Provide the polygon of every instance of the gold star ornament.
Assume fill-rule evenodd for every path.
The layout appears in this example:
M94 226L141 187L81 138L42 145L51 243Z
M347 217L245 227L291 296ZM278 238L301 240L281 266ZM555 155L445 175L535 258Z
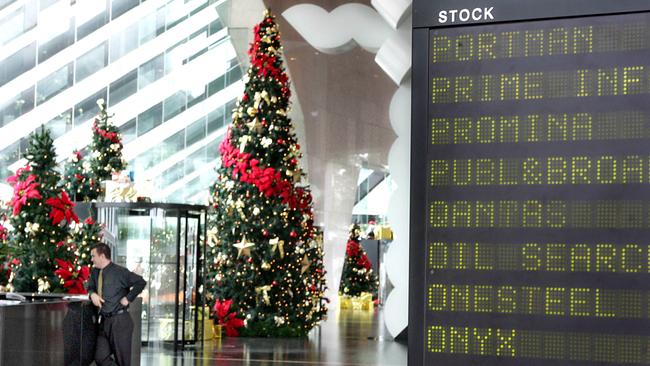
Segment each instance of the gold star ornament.
M250 242L247 240L245 235L244 234L241 241L233 245L234 247L238 249L238 257L245 256L251 257L251 248L255 246L255 243Z

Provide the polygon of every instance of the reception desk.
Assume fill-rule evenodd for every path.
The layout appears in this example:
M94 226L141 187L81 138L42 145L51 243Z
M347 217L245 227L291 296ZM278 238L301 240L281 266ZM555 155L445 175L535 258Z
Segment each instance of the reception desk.
M89 301L78 299L67 299L62 295L46 295L22 294L26 300L12 303L6 300L6 294L0 293L0 358L0 366L19 365L85 366L90 364L93 360L96 335L96 310ZM141 300L137 299L130 307L129 311L134 321L134 337L132 365L140 365Z

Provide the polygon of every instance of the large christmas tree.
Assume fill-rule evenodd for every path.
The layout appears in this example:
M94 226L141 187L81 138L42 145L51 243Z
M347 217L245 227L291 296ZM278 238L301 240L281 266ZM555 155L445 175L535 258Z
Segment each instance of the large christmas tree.
M370 293L375 297L377 296L378 280L376 275L372 268L372 265L363 248L360 244L360 229L358 225L353 224L350 229L349 238L346 247L346 253L339 290L342 295L353 296L360 296L363 292Z
M10 285L18 292L68 292L75 293L84 292L82 284L89 272L89 267L79 266L75 254L76 245L72 245L68 242L69 224L79 222L73 210L74 204L70 200L66 192L59 188L60 175L56 168L56 157L51 136L48 130L43 129L30 137L28 148L24 155L28 165L17 170L17 174L7 179L13 187L14 193L10 204L12 211L9 221L12 231L7 234L9 243L14 252L11 267Z
M314 229L310 190L306 184L301 184L303 175L299 166L300 150L291 121L288 117L290 92L288 78L284 70L281 51L280 35L273 16L266 10L264 20L254 28L254 41L249 51L251 65L245 78L245 90L233 113L233 122L220 146L221 162L217 180L212 189L213 212L208 240L210 244L208 290L211 301L227 302L237 318L245 319L245 325L238 333L249 336L303 336L319 322L327 310L322 297L325 289L321 244L315 239L318 231Z
M122 138L118 128L110 121L111 117L106 110L105 100L101 99L97 101L99 108L99 113L93 123L93 134L90 146L91 153L90 168L93 174L92 179L96 182L100 183L105 180L111 179L111 174L115 172L119 172L126 168L127 165L122 156L122 148L123 150Z

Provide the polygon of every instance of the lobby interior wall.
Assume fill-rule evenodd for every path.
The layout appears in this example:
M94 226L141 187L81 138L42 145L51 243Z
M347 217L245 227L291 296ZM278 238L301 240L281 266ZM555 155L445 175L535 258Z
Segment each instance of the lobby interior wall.
M358 48L339 54L325 54L312 47L280 14L297 3L289 0L266 0L265 4L276 14L283 40L285 60L297 99L293 100L295 114L298 104L304 118L305 139L300 141L305 155L303 159L310 169L308 178L314 194L316 224L323 227L325 232L325 263L328 274L329 296L332 300L336 298L351 218L359 169L363 166L378 170L388 170L388 153L396 136L390 125L389 106L396 87L374 61L375 54ZM308 1L329 11L349 2L345 1ZM364 5L370 5L370 1L363 1Z

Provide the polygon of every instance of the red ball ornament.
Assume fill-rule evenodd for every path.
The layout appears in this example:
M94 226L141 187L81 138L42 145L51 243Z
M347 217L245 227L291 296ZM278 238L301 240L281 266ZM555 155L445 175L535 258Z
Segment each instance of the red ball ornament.
M297 233L295 231L291 231L290 233L290 237L292 238L296 238L297 237Z
M300 144L296 143L295 145L297 150L301 149L300 148Z
M253 260L250 256L247 260L248 263L252 263L253 261Z
M269 232L265 229L263 229L262 232L263 236L267 237L269 234Z
M284 140L282 139L277 139L277 143L281 145L284 144Z
M272 286L277 286L278 285L277 281L273 281L272 284Z
M244 94L242 98L243 101L245 102L249 100L248 94Z
M290 161L292 165L296 165L297 164L297 160L294 158L295 159L291 159L291 161Z

